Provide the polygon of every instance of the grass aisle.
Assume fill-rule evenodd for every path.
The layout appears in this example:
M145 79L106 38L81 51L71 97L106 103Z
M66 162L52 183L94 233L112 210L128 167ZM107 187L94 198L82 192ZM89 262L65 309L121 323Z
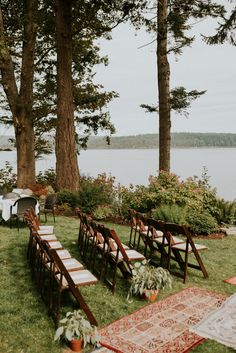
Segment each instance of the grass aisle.
M62 351L62 346L53 341L54 331L53 323L47 314L46 308L39 295L31 278L30 270L26 258L26 254L29 231L25 228L21 228L19 234L16 229L0 226L0 346L0 353L58 353ZM187 284L183 285L182 281L175 278L172 290L160 292L161 299L188 286L198 286L229 295L235 293L236 287L223 282L223 279L236 275L235 254L236 237L228 236L223 239L199 240L197 241L208 246L209 250L203 253L203 259L209 274L209 279L205 280L199 271L190 270ZM115 295L102 283L80 289L99 323L100 327L134 311L147 303L135 298L131 304L126 301L126 297L129 285L126 280L121 277L118 281L118 287ZM73 218L57 217L55 227L55 233L66 249L70 251L71 255L79 259L76 243L79 221ZM207 339L205 342L194 349L194 353L227 353L234 352L234 350ZM114 227L124 242L128 240L129 228L124 226L110 225ZM73 310L70 299L63 309L62 315L68 310Z

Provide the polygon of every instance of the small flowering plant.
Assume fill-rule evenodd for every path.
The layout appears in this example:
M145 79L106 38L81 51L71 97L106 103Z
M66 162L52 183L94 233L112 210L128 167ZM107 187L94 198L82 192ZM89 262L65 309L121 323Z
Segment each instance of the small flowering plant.
M172 278L168 270L164 269L161 267L157 267L151 266L147 260L143 260L142 262L136 262L132 271L131 285L127 297L128 301L132 295L141 295L147 292L147 290L150 296L154 291L166 288L172 288Z

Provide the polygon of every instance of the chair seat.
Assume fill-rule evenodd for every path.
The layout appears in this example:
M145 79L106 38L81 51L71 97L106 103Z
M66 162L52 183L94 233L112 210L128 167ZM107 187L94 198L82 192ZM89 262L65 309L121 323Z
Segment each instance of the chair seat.
M116 251L117 247L117 244L113 241L112 240L112 245L113 249L111 250ZM97 247L102 250L104 246L104 244L102 243L98 244L97 243ZM130 248L126 245L122 243L122 245L125 250L129 250ZM106 243L105 245L105 249L104 249L106 252L108 247Z
M70 259L66 259L62 260L62 262L67 270L69 271L74 270L80 270L84 268L83 266L77 259L73 258L68 258Z
M146 258L140 253L135 250L129 249L131 250L126 250L126 252L127 256L130 261L138 260L142 260ZM115 251L113 251L110 253L112 257L116 258L117 254L117 252ZM118 259L121 260L123 259L123 257L121 253L119 251L119 254Z
M46 234L53 234L54 230L54 227L52 226L39 226L38 233L39 234L41 235Z
M40 235L40 239L42 240L53 241L57 241L57 239L55 235L56 234L50 234L48 235Z
M142 227L142 228L141 230L140 226L135 227L137 226L132 226L133 231L134 230L141 231L147 231L148 230L148 226L146 226Z
M186 243L180 243L182 244L177 244L172 246L172 249L176 249L180 251L186 251ZM199 251L209 249L206 246L198 244L195 244L196 249ZM192 248L190 244L189 243L188 249L188 253L191 253L192 252Z
M181 244L185 244L185 242L179 238L175 236L172 236L172 240L174 245ZM153 239L153 241L157 243L162 244L163 240L163 236L160 236ZM168 241L165 237L164 241L164 245L168 245Z
M56 249L54 250L59 249L63 249L63 248L62 244L58 241L51 241L49 242L48 243L48 247L51 249Z
M153 234L154 238L163 237L163 232L159 230L153 230Z
M56 252L61 260L66 259L70 259L71 257L71 256L68 250L64 250L65 249L61 250L56 250Z
M81 270L78 271L74 271L70 272L70 275L75 285L77 286L81 285L94 284L98 282L98 280L90 271L81 269ZM68 283L65 277L63 275L62 281L62 285L63 287L67 287L68 285ZM57 280L60 281L60 274L57 274L56 277Z

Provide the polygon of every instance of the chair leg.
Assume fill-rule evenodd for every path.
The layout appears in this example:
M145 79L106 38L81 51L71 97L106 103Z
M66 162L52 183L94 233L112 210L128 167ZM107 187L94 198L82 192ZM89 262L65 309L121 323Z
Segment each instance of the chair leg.
M58 290L56 302L55 315L55 326L58 327L60 317L61 303L61 297L62 291L61 293L60 287Z
M184 279L183 283L186 283L187 274L188 264L188 252L186 252L185 255L185 259L184 274Z

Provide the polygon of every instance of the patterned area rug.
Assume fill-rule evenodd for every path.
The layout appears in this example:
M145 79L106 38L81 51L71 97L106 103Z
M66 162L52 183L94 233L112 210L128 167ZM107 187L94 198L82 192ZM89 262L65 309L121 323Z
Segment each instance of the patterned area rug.
M216 341L232 348L236 349L236 293L228 298L222 306L200 322L191 329L192 330L203 337L212 339Z
M234 285L236 285L236 276L232 277L228 279L224 280L224 282Z
M190 332L189 327L194 325L199 322L202 318L222 305L226 298L224 295L215 293L199 288L187 288L165 299L146 306L125 317L124 317L101 329L100 333L102 337L101 341L102 345L119 353L183 353L188 351L205 339L193 332Z

